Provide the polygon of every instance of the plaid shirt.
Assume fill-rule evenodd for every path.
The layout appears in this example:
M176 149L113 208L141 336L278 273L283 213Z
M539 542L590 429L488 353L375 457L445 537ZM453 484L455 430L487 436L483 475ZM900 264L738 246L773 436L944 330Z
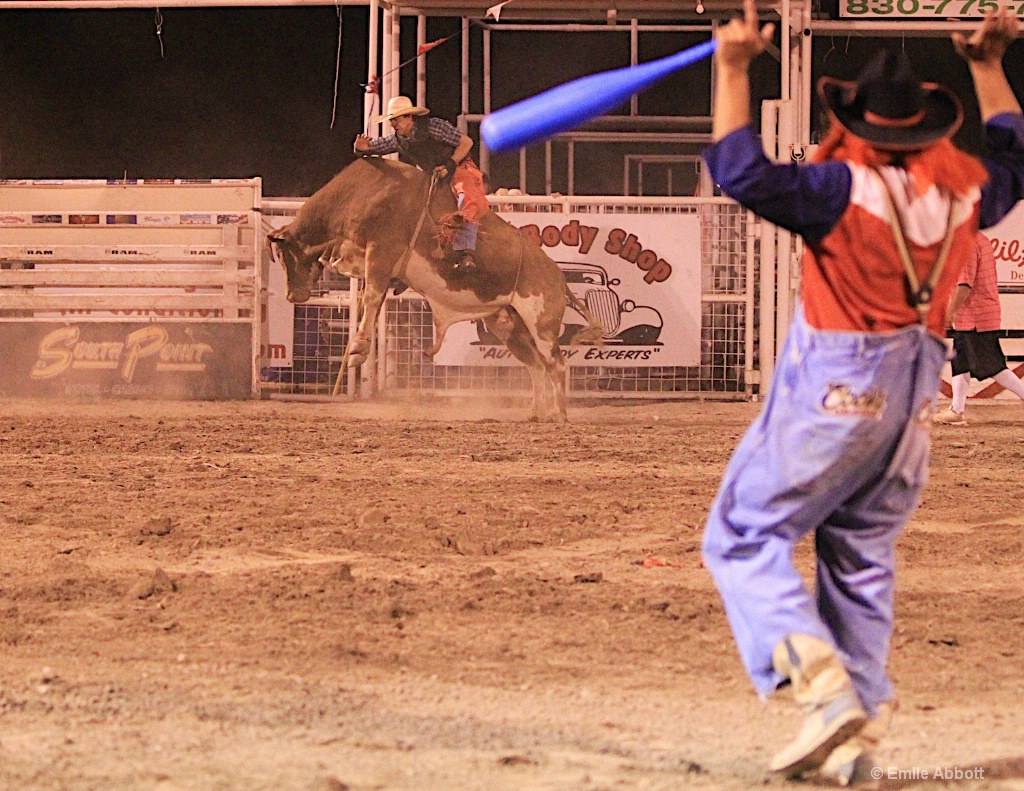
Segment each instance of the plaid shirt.
M428 120L427 134L435 140L450 146L454 149L458 146L462 139L462 132L457 128L445 120L431 116ZM370 141L370 147L367 153L379 156L401 152L397 133L393 133L387 136L376 138Z

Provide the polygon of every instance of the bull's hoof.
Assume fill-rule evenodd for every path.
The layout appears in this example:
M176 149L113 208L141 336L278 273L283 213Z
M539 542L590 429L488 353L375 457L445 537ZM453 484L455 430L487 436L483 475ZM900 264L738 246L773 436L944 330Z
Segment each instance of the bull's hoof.
M353 354L349 356L348 366L352 368L358 367L366 362L368 355L360 353L358 354Z
M561 414L555 413L556 414L542 415L533 414L528 418L528 422L536 423L555 424L563 424L568 422L567 417Z

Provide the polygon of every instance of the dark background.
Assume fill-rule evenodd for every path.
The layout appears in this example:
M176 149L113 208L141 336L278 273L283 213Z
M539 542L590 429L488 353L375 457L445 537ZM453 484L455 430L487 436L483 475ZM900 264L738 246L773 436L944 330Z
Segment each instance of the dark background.
M333 7L238 9L163 9L163 58L155 28L155 10L4 11L0 3L0 178L203 178L262 177L266 196L307 196L352 160L351 139L364 128L362 82L366 81L368 8L342 8L343 38L335 123L331 129L339 12ZM496 109L571 78L629 64L629 33L508 33L492 35L492 103ZM905 48L923 78L950 84L964 101L968 119L956 142L974 152L981 147L981 128L966 65L955 56L947 38L869 38L845 35L815 38L814 71L850 79L879 46ZM622 155L627 152L698 153L699 146L637 145L578 145L576 153L576 193L620 194L622 185ZM639 98L641 114L708 115L710 64L706 61L671 76ZM461 108L459 36L427 53L428 105L435 114L453 121ZM640 62L662 57L704 39L696 34L644 33L640 37ZM764 55L754 70L754 111L764 98L777 98L779 65ZM518 186L518 155L492 157L491 175L494 186ZM427 40L432 41L460 30L458 18L429 18ZM529 192L544 192L543 156L540 149L530 155ZM415 53L415 18L403 19L403 59ZM1007 70L1016 89L1021 87L1020 43L1008 55ZM471 110L482 111L482 78L477 67L471 86ZM402 91L415 98L415 63L402 69ZM555 158L554 188L564 190L564 155ZM473 63L479 68L482 31L473 26Z

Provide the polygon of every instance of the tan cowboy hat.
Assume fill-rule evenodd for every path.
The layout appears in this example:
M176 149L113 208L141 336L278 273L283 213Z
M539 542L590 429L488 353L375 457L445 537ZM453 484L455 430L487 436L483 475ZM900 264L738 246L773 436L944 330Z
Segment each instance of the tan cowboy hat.
M845 128L877 148L891 150L912 150L924 148L955 133L963 123L963 110L959 99L945 87L932 83L919 82L906 56L883 50L865 66L855 81L843 81L823 76L819 82L819 92L833 116Z
M378 124L398 117L407 115L420 116L428 114L429 110L425 108L414 106L412 102L408 97L399 95L394 97L389 100L386 113L378 116L374 119L373 123Z

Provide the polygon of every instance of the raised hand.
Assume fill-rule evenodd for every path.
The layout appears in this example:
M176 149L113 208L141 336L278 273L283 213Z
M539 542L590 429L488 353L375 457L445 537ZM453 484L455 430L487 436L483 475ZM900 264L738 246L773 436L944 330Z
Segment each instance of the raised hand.
M356 152L364 152L370 150L370 141L369 137L363 134L359 134L355 139L353 147Z
M958 32L951 35L955 51L966 60L980 63L997 64L1001 62L1007 48L1018 35L1019 23L1016 14L1009 8L988 11L980 27L967 37Z
M775 26L771 22L760 28L755 0L744 0L744 19L735 18L719 30L716 36L716 59L722 65L746 68L750 62L763 52L771 41Z

